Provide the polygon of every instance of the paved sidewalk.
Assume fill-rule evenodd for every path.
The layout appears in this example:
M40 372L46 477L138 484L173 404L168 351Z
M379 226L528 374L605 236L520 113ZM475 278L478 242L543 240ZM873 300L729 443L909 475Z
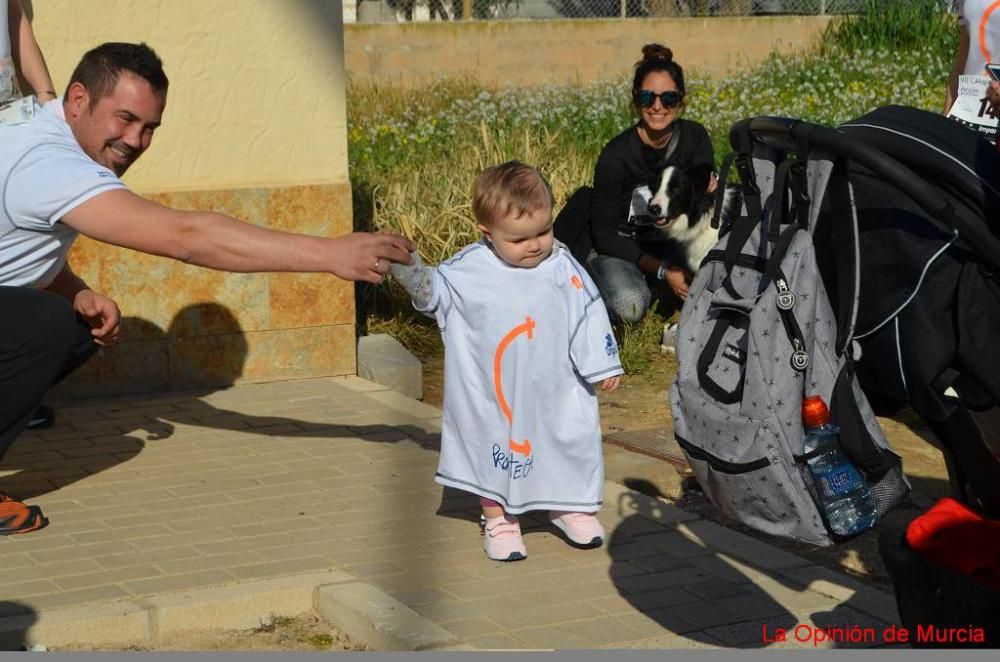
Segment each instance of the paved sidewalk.
M898 621L893 598L824 568L616 484L607 482L602 518L610 543L598 550L571 549L543 519L522 518L529 559L508 565L487 561L481 548L476 500L463 493L443 490L434 483L440 411L358 378L333 378L241 386L219 391L73 401L59 406L56 427L20 438L0 466L0 487L42 507L52 524L36 533L0 538L0 618L25 611L38 615L70 607L93 609L126 601L142 601L173 592L335 571L378 589L475 649L759 647L813 647L795 639L823 628L875 633L879 641L849 645L880 645L882 629ZM789 641L768 643L780 629L785 627ZM93 641L106 641L113 633L93 632Z

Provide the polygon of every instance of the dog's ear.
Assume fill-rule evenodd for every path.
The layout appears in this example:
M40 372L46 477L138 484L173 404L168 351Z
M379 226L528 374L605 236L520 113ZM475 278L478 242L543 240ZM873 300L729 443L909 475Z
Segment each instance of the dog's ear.
M697 190L702 191L707 190L713 170L713 166L709 164L699 164L689 169L688 173L693 183Z

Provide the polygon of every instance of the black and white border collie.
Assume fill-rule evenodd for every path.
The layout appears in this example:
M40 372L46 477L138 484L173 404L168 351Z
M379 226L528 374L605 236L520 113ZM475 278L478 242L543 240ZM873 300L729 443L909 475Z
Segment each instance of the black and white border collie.
M655 227L667 237L677 242L683 253L689 270L693 273L697 271L703 259L719 239L719 229L711 227L711 222L715 206L716 193L709 193L707 189L713 169L708 165L689 167L668 163L656 170L648 185L652 194L647 206L648 213L652 217ZM723 207L721 219L734 219L741 202L739 186L730 186L722 193Z

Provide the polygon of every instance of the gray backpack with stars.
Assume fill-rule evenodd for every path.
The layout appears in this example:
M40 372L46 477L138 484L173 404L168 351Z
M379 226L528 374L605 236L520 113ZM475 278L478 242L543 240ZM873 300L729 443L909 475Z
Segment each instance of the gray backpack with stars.
M767 144L752 133L749 119L735 125L730 136L734 151L724 160L719 191L724 190L729 170L735 165L740 176L743 201L740 217L722 220L720 240L699 268L682 311L676 345L678 369L669 393L676 438L707 497L728 516L765 533L825 546L843 540L828 527L803 451L805 433L800 409L805 396L820 395L827 404L840 431L840 449L860 471L876 501L877 519L909 495L899 457L893 453L855 377L851 356L854 311L849 301L835 314L818 268L814 232L818 222L842 224L833 237L849 242L857 227L844 160L810 145L808 124L788 133L790 144ZM851 264L837 264L838 273L850 272Z

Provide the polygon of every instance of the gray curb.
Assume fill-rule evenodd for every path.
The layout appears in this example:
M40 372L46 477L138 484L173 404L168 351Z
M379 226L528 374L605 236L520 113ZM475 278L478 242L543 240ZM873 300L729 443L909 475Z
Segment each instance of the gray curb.
M133 600L98 603L32 613L14 614L0 617L0 650L19 650L39 643L50 648L84 643L105 647L125 647L131 645L154 645L164 635L196 629L250 629L267 622L274 616L299 614L314 609L325 619L339 628L354 642L363 644L375 650L421 650L462 647L458 637L418 614L382 591L342 571L327 571L193 590L162 594Z
M363 642L375 650L410 651L437 649L456 646L460 643L457 637L373 586L359 581L347 584L320 586L317 590L317 610L325 619L343 629L351 639Z

